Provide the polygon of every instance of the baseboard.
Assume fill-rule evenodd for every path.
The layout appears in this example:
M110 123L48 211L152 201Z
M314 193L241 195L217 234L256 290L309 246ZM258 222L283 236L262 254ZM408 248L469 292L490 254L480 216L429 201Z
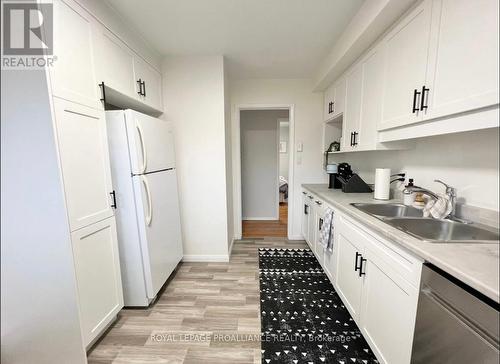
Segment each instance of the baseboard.
M260 220L262 221L275 220L275 221L279 220L279 217L243 217L242 220L256 221Z
M293 236L288 236L288 240L304 240L304 237L301 235L291 235Z
M229 262L229 255L184 255L182 261L185 262Z

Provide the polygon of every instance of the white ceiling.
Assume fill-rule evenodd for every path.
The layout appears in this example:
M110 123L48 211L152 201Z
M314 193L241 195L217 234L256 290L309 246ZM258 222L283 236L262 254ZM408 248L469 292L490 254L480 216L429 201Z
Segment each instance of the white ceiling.
M330 50L350 20L360 7L364 0L147 0L108 0L109 4L137 29L150 45L163 55L225 55L231 78L299 78L310 77L322 59Z

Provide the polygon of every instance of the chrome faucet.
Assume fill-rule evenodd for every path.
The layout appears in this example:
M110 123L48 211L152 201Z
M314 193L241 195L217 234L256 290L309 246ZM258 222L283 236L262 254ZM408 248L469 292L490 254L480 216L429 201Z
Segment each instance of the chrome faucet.
M460 221L466 223L468 222L462 219L461 219L456 216L456 196L457 198L456 188L455 188L440 180L436 180L433 181L441 184L445 186L446 190L445 191L446 195L448 196L452 206L452 209L449 215L444 218ZM440 197L435 193L425 188L417 186L411 186L407 188L414 192L418 193L422 193L427 195L436 200Z

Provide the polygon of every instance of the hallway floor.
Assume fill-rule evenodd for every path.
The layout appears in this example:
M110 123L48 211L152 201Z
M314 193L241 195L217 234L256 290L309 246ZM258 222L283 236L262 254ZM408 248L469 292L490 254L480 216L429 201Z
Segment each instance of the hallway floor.
M248 239L235 242L229 263L182 263L155 304L147 309L125 309L120 312L118 319L114 325L95 346L89 354L89 364L170 363L236 364L261 363L260 343L256 338L260 337L259 283L258 248L269 247L306 248L306 243L301 241L295 242L281 238L272 237L260 239Z
M287 230L288 228L287 220L288 220L288 203L284 203L279 205L279 220L242 220L242 234L243 238L262 237L281 237L286 238L288 234Z

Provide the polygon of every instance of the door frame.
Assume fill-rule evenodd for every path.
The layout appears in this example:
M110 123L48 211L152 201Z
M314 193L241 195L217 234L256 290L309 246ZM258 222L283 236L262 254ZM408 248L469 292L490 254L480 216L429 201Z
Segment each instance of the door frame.
M254 110L288 110L289 114L289 146L295 146L294 119L294 104L237 104L233 106L233 119L234 121L233 128L233 197L234 217L235 239L242 239L242 197L241 164L241 130L240 115L241 111ZM287 237L293 236L291 223L295 207L293 195L294 187L294 170L295 148L290 148L289 155L289 170L288 185L289 189L288 208L288 216ZM279 209L279 190L278 192L278 211ZM279 179L279 169L278 171L278 181Z

